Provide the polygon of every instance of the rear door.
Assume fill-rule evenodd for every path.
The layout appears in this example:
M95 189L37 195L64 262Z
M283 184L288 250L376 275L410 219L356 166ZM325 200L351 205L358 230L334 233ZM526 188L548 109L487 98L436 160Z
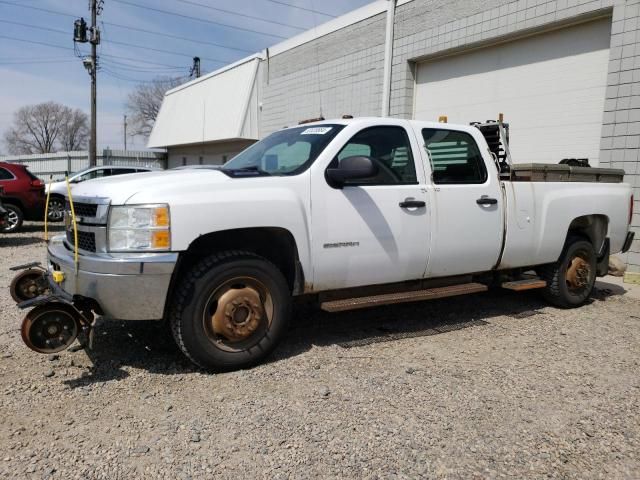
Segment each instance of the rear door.
M457 130L433 123L433 127L419 129L418 133L424 142L424 160L430 173L429 188L432 201L432 222L433 230L430 260L425 273L428 278L486 271L493 268L498 261L503 235L503 200L496 167L489 157L488 151L483 154L479 147L484 144L480 132Z
M329 168L345 157L364 155L372 158L380 169L376 177L348 182L342 189L330 187L325 177L326 165L314 172L312 180L312 228L314 279L314 290L326 290L387 283L422 278L429 254L429 212L422 165L419 154L416 158L417 145L414 132L405 128L406 123L394 122L384 126L376 122L371 126L362 128L354 132L331 161Z
M7 169L0 166L0 186L4 187L5 194L13 193L17 184L16 177Z

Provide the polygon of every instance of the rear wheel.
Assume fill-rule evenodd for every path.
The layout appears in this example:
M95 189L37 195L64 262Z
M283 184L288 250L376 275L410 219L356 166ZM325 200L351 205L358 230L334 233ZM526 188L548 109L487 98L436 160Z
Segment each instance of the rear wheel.
M537 273L548 283L542 293L545 299L554 305L563 308L574 308L583 305L589 297L594 287L596 276L596 252L591 242L582 238L569 238L559 261L539 268Z
M179 347L195 364L212 371L226 371L249 367L261 361L273 351L283 336L290 316L291 298L287 283L281 272L269 261L252 253L229 251L207 257L191 269L180 282L169 317L173 335Z
M21 227L23 223L24 217L22 210L17 206L13 204L3 204L3 206L8 213L7 220L6 224L0 228L1 233L13 233L18 231Z

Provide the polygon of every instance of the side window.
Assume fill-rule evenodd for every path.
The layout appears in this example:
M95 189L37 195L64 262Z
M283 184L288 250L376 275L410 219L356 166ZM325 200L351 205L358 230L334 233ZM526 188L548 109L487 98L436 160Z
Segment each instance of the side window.
M7 170L3 168L0 168L0 180L11 180L14 178L12 174Z
M357 133L341 150L332 164L336 165L338 161L351 156L369 156L378 167L379 171L375 177L351 181L347 181L344 185L384 185L417 184L417 178L414 160L412 154L409 138L404 128L393 126L367 128Z
M117 175L133 173L137 170L133 169L123 168L115 168L111 170L111 175Z
M487 173L483 159L476 143L472 136L464 132L440 129L423 129L422 134L430 160L433 174L433 183L438 184L483 184L487 179Z

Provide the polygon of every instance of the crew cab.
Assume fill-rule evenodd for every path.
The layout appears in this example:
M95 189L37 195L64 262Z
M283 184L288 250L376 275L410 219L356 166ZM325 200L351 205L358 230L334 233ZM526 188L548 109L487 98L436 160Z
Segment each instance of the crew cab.
M26 317L22 336L31 348L47 353L69 345L69 338L47 333L63 310L86 326L91 320L89 312L119 320L167 320L180 349L196 364L211 371L244 368L260 361L274 349L285 333L293 298L303 296L316 300L325 311L338 311L486 291L491 284L514 290L538 288L552 304L565 308L581 306L589 297L597 275L606 275L609 252L627 251L633 239L630 227L633 201L631 187L621 182L624 171L559 165L513 165L501 121L494 124L502 142L487 143L482 127L384 118L355 118L305 124L277 131L238 155L220 169L170 171L99 180L74 187L72 203L78 231L67 214L67 233L50 241L48 251L51 293L20 304L23 308L38 305Z

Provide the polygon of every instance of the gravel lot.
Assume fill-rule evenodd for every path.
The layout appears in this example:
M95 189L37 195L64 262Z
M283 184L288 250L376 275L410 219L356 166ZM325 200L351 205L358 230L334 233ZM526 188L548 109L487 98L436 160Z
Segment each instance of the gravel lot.
M28 223L23 234L0 236L0 478L122 479L137 478L426 478L640 478L640 302L613 284L600 283L591 304L579 310L563 311L548 307L534 294L500 292L398 307L331 315L299 307L289 336L270 363L242 372L208 375L193 368L154 324L103 323L97 333L94 351L65 352L51 357L35 354L22 345L18 329L22 316L9 297L10 266L44 258L41 225Z

